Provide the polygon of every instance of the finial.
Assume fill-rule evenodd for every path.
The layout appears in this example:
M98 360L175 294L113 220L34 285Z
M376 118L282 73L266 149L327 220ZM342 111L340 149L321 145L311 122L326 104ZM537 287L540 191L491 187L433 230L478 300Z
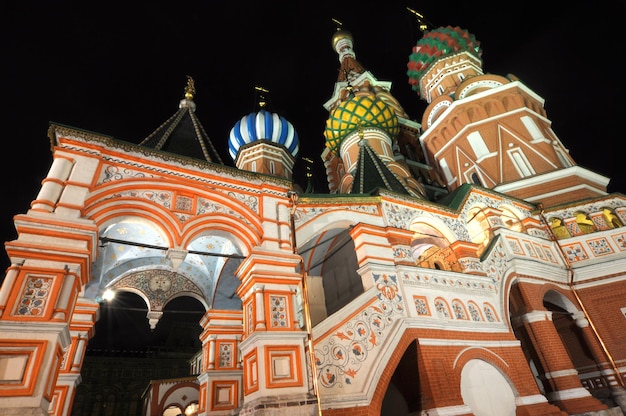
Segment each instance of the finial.
M362 144L365 134L363 130L363 127L361 121L357 127L358 134L359 138L359 144Z
M185 93L184 95L185 99L189 100L193 100L195 93L196 93L195 88L195 84L193 79L191 76L187 75L187 84L184 91Z
M411 13L416 16L417 21L419 25L419 30L423 32L427 30L430 27L432 27L432 24L426 20L425 20L423 15L415 10L408 7L405 8Z
M330 19L337 25L337 31L341 30L343 26L343 23L337 19L333 18Z
M254 88L259 94L259 103L258 103L260 108L263 109L266 107L267 103L266 98L264 94L269 93L269 90L266 89L260 86L255 86Z
M314 162L312 159L305 157L303 157L303 161L304 161L307 163L305 167L306 167L306 176L307 178L311 178L313 175L312 170L312 166Z

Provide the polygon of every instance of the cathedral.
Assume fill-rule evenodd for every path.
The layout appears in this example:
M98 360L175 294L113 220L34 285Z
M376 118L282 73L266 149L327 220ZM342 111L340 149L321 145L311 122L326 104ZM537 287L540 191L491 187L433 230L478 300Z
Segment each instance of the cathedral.
M471 32L456 26L424 27L405 64L408 83L426 106L420 119L411 118L393 94L390 81L380 80L356 58L358 39L341 26L328 36L339 65L337 80L328 89L321 161L328 191L317 193L310 169L302 186L294 180L294 166L301 154L297 126L267 106L260 87L258 108L235 122L226 143L213 143L196 113L194 78L188 77L176 112L138 144L122 141L103 134L56 123L49 124L52 164L27 212L14 216L17 238L4 244L11 263L0 289L0 415L72 415L87 348L108 296L129 292L141 298L147 307L146 324L156 329L169 303L183 297L203 305L198 351L189 363L189 377L154 380L144 387L142 416L215 415L366 416L383 415L510 416L623 415L626 407L626 196L607 192L609 178L578 165L552 128L541 97L516 76L483 73L482 45ZM233 164L223 162L215 146L227 146Z

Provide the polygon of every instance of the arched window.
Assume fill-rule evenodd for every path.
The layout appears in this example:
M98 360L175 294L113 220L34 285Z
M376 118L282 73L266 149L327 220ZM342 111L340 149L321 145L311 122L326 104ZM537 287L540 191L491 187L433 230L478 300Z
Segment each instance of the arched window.
M466 320L468 319L465 309L464 305L459 300L455 300L452 302L452 306L454 313L455 319Z
M446 318L450 318L450 311L448 306L446 302L442 298L438 298L436 299L435 300L435 305L438 316L441 317Z
M622 222L612 209L604 208L602 212L603 212L603 217L605 221L610 227L614 228L618 228L623 226Z
M549 223L552 230L557 239L571 238L571 236L569 232L563 223L562 219L557 217L553 217L549 219Z
M499 320L493 308L490 304L484 302L483 307L483 311L488 322L498 322Z
M471 301L469 302L468 303L468 308L470 316L473 321L483 321L482 316L478 307L475 302Z
M593 222L586 213L582 212L578 212L576 213L575 214L576 218L576 222L581 231L585 234L590 233L596 231L596 228L594 223Z

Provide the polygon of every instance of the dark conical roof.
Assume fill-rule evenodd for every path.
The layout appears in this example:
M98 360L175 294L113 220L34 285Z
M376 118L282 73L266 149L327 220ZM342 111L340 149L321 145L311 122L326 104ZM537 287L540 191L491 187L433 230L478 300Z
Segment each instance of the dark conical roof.
M141 142L139 145L176 154L183 156L223 164L219 155L195 113L196 106L193 100L195 89L193 79L189 76L188 81L185 91L185 96L180 102L178 111Z
M354 181L351 189L351 193L369 193L379 188L387 189L393 191L404 194L409 194L408 190L394 174L389 169L370 146L365 142L361 142L357 167L354 174Z

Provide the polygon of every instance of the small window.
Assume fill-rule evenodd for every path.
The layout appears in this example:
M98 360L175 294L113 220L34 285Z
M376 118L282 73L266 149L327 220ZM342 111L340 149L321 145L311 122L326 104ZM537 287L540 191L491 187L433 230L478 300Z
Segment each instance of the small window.
M531 136L533 142L541 141L550 142L543 134L535 122L531 117L527 116L522 116L521 119L522 122Z
M521 150L518 148L508 151L509 155L517 171L522 178L531 176L535 174L535 172L530 163Z
M489 154L489 150L479 132L471 132L467 137L469 143L475 155L476 159L481 159Z
M606 223L613 228L618 228L623 226L622 222L612 210L606 208L604 209L603 210L603 216Z

